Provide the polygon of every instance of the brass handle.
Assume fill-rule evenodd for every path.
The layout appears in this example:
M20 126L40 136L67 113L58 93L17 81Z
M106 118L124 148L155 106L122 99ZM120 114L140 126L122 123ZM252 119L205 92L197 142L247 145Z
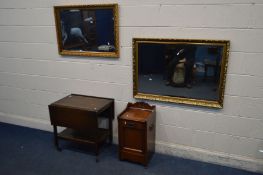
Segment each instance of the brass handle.
M124 124L126 127L130 127L131 128L135 127L135 123L126 122L125 120Z

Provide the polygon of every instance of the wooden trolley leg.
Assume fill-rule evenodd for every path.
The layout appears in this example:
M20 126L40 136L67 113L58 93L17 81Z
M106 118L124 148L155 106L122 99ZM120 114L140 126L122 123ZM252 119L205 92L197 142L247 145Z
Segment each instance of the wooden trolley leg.
M54 135L54 142L55 146L58 151L61 151L61 148L60 150L58 141L57 132L57 126L55 125L53 125Z
M95 146L96 151L95 149L95 153L96 157L96 162L99 162L99 145L97 143Z
M109 119L109 133L110 131L109 136L109 143L112 144L113 138L113 130L112 123L114 116L114 102L110 108L109 116L110 114Z

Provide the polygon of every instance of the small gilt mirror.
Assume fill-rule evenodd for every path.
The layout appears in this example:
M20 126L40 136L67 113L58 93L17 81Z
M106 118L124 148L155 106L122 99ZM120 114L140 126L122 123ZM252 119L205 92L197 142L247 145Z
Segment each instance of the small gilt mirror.
M230 42L226 40L199 40L177 39L173 39L133 38L133 93L135 98L161 101L210 107L217 108L223 108L223 103L227 66Z
M54 9L57 37L58 46L59 54L64 55L94 56L105 57L119 57L118 16L118 4L101 4L99 5L81 5L59 6L55 6Z

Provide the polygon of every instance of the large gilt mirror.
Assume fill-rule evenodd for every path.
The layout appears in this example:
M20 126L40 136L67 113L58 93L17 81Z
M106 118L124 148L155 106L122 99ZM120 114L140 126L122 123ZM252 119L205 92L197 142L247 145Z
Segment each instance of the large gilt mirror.
M58 6L54 6L55 20L56 24L57 38L59 54L64 55L94 56L107 57L119 57L118 16L118 4L99 4L97 5L80 5Z
M230 42L225 40L198 40L176 39L133 38L133 93L135 98L177 103L194 105L217 108L222 108L224 95L227 66Z

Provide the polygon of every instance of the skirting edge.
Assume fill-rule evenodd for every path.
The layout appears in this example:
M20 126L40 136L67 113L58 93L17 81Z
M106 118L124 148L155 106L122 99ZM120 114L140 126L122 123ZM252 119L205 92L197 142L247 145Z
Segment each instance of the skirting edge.
M53 129L51 125L49 120L38 119L34 118L27 117L11 114L4 113L0 112L0 122L12 124L37 129L48 131L53 131Z
M156 144L156 152L163 154L180 157L182 158L200 161L210 163L226 166L244 170L256 172L263 173L263 160L250 158L251 157L245 157L237 155L230 154L210 151L203 149L192 147L181 145L173 144L157 141Z

